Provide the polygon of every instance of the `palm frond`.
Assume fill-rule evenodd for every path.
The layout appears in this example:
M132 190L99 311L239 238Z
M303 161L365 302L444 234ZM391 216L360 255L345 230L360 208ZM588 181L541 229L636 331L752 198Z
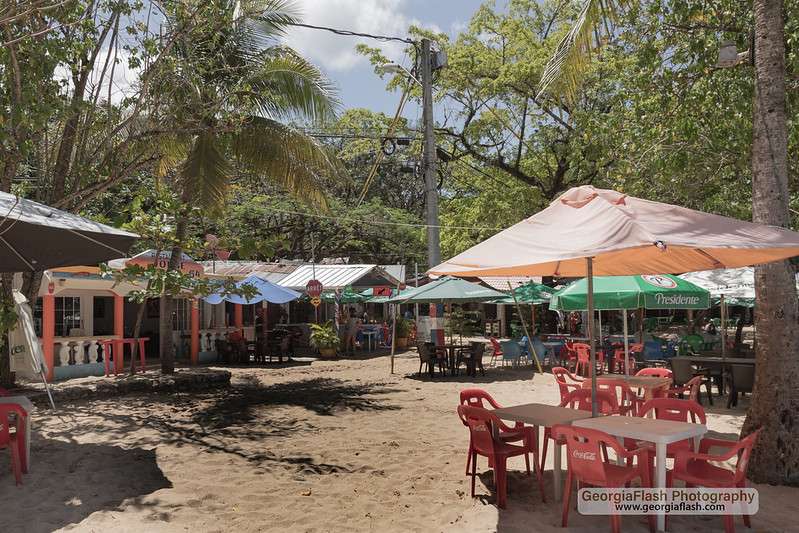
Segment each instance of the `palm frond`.
M602 35L610 35L608 20L616 20L618 7L614 0L584 0L572 28L559 43L553 55L546 65L539 84L537 98L541 98L548 94L560 102L565 98L569 105L573 107L582 86L591 58L591 52L600 48L602 44Z
M325 197L323 180L331 178L342 181L347 179L346 172L340 162L329 154L316 140L274 120L254 116L233 139L233 151L238 155L240 162L253 172L268 181L292 191L301 201L329 212L327 201Z
M204 132L197 136L180 170L178 178L182 184L183 200L201 206L214 213L218 212L226 203L229 183L233 172L218 143L216 136L210 132Z
M313 120L331 120L340 106L337 88L316 66L296 55L292 50L280 47L274 47L262 52L258 68L242 85L248 87L247 98L266 116L277 119L289 119L299 116Z

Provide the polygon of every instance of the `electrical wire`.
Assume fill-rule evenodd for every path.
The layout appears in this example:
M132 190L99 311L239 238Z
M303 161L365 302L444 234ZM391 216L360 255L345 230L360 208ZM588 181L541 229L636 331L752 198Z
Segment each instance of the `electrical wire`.
M429 226L426 224L420 224L404 223L381 221L361 219L348 218L331 216L287 210L268 206L262 208L275 212L306 217L311 217L328 220L344 222L350 222L358 224L367 224L389 226L411 227L420 229L430 227L437 227L441 229L474 230L487 230L500 231L507 228L493 227L447 226L440 225L434 226Z
M401 42L407 44L415 45L417 43L413 39L377 35L337 29L328 27L318 26L296 22L286 24L289 25L327 31L334 33L338 35L362 37L383 41L392 41Z

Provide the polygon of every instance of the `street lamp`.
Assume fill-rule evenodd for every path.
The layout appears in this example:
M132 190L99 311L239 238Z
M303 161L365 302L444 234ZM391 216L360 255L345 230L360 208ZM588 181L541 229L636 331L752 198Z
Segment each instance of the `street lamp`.
M421 40L421 81L414 76L408 69L396 63L387 63L382 66L383 71L389 73L405 72L412 79L422 87L423 103L422 109L423 125L423 157L424 179L428 249L428 269L441 264L438 206L438 196L436 180L436 162L432 105L432 72L430 42L427 38Z

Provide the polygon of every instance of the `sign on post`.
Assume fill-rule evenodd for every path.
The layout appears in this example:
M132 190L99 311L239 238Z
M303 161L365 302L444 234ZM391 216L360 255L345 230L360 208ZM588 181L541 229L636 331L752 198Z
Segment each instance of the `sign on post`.
M309 296L313 298L321 296L323 290L323 286L321 282L317 280L310 280L306 285L306 291Z

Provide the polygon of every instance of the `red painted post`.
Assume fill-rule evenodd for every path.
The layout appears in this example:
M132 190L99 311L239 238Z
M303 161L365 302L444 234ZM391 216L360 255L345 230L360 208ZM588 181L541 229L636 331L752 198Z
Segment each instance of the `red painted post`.
M234 304L234 325L237 330L243 335L243 308L242 304Z
M191 336L190 343L190 354L191 364L197 366L199 363L199 299L195 298L191 303L190 326L190 332Z
M45 294L43 297L42 346L43 353L48 369L48 373L45 380L52 383L54 376L54 337L55 309L54 296L51 294Z

